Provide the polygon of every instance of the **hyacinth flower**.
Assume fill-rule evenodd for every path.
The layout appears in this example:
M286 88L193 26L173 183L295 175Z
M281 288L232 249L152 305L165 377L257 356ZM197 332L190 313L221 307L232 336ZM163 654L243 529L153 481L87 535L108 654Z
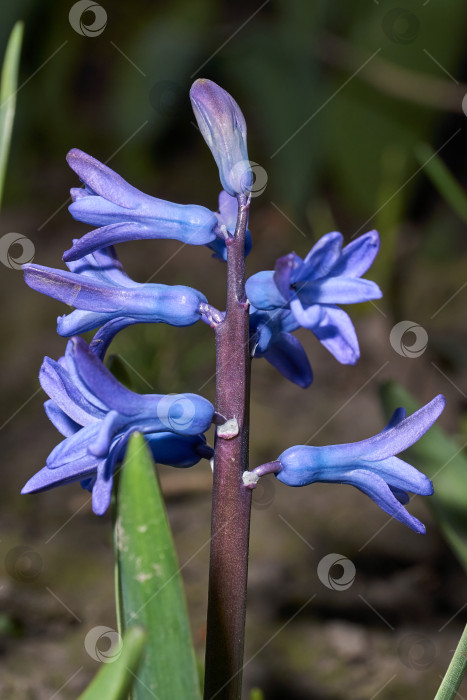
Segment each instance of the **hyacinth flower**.
M346 312L339 308L336 304L352 304L381 298L382 294L376 283L362 278L373 262L379 250L379 234L371 230L342 248L343 236L337 232L326 234L312 248L303 261L295 252L278 259L274 271L262 271L249 278L246 283L247 297L255 307L262 310L290 309L299 326L310 329L327 350L342 364L355 364L360 354L357 336L351 320Z
M45 357L39 376L41 385L52 401L45 402L45 409L51 421L66 438L53 449L46 462L46 466L27 482L21 493L30 493L79 479L92 488L92 505L95 513L101 515L106 511L110 502L114 469L123 456L130 436L137 431L145 434L172 433L184 439L163 445L163 438L159 438L159 447L164 461L170 464L170 445L172 445L173 463L185 466L190 460L187 451L201 447L205 443L201 437L211 424L214 412L212 404L202 397L194 394L164 395L138 395L120 384L81 338L72 338L68 343L65 356L58 361ZM157 453L157 437L153 447Z
M263 357L285 377L304 389L311 384L313 379L312 370L304 349L300 342L290 331L294 330L299 326L290 310L276 309L272 311L260 311L251 306L250 321L250 352L252 357Z
M215 251L213 257L220 260L227 261L227 241L234 235L238 213L238 202L236 198L231 196L223 189L219 196L219 211L216 215L218 220L219 232L224 235L220 235L212 242L207 244L209 248ZM252 248L252 239L251 232L247 229L245 233L245 258L249 254Z
M420 534L425 534L425 526L403 507L409 500L408 492L420 495L431 495L433 491L432 482L422 473L395 455L407 449L422 437L438 418L445 406L445 398L439 394L430 402L407 418L405 409L398 407L387 427L376 436L358 442L320 447L300 445L285 450L276 461L261 466L244 474L244 482L254 488L259 477L269 472L274 472L277 478L287 485L297 487L319 482L335 482L354 486L369 496L382 510Z
M202 293L192 288L180 285L170 285L134 282L125 272L113 248L109 247L89 254L80 260L67 263L69 271L55 269L33 264L25 264L23 268L26 283L33 289L75 307L70 314L59 317L57 321L57 332L62 336L67 337L105 326L100 335L102 347L105 336L105 348L118 330L135 323L165 323L175 326L188 326L197 322L207 301Z
M225 191L232 196L249 193L253 183L253 175L248 158L246 138L247 127L244 117L237 103L226 91L211 80L199 79L194 82L190 90L190 97L194 113L201 133L210 149L218 167L220 180Z
M78 149L72 149L68 154L67 159L70 166L78 175L84 184L84 188L71 188L72 203L68 209L76 220L99 227L75 241L72 248L63 255L65 261L76 260L91 252L115 243L144 239L173 239L195 245L205 245L216 239L217 216L205 207L198 205L183 205L165 201L142 193L105 165Z

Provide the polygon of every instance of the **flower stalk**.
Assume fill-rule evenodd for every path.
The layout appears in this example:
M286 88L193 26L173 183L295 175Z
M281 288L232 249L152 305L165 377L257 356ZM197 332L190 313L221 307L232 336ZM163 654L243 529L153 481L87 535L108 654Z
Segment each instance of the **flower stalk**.
M245 266L244 245L248 216L249 202L246 196L240 195L235 235L227 247L227 306L225 320L216 327L217 363L216 412L238 423L238 432L235 436L216 437L214 462L214 473L206 649L205 700L238 700L241 696L248 560L251 490L245 487L241 476L248 467L250 366L249 339L249 314L245 291Z

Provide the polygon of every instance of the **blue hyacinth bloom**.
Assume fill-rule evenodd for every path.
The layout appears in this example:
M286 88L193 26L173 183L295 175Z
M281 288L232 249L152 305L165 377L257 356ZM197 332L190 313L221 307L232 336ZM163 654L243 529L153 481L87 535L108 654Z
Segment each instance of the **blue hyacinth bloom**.
M248 158L246 138L247 127L244 117L237 103L226 91L211 80L199 79L194 82L190 90L190 97L193 109L200 131L210 149L219 169L220 180L225 191L232 196L243 194L248 194L253 184L253 176Z
M142 239L154 239L165 238L178 240L188 244L203 245L215 240L217 219L214 213L200 205L183 205L165 201L142 193L109 168L92 157L77 149L72 149L67 157L70 167L77 173L84 184L84 188L71 188L71 194L73 201L68 210L75 219L99 227L75 241L72 248L64 253L64 261L76 260L98 249L117 243Z
M216 215L218 220L219 231L227 232L230 236L234 235L238 213L238 202L236 198L229 195L226 191L222 190L219 196L219 211ZM227 248L225 238L218 236L214 241L208 244L208 247L214 251L213 257L219 260L227 261ZM252 239L251 232L247 229L245 235L245 257L247 257L252 248Z
M371 497L380 508L418 533L425 533L425 528L421 522L409 514L403 506L409 499L407 492L423 495L432 495L433 489L431 481L416 469L395 455L407 449L423 436L443 411L445 404L444 396L439 395L430 402L407 418L404 409L397 409L385 430L373 437L362 441L346 444L319 447L300 445L285 450L278 459L279 464L276 475L279 480L290 486L302 486L316 482L334 482L352 485Z
M371 231L342 248L343 236L337 232L326 234L313 247L303 261L295 252L278 259L274 271L259 272L247 280L246 289L248 298L255 307L262 310L290 309L298 325L311 330L322 344L343 364L353 364L359 359L359 346L354 327L348 315L336 304L352 304L380 298L383 294L374 282L361 278L373 262L379 249L379 237L377 231Z
M290 333L299 326L290 310L276 309L272 311L260 311L251 306L250 311L250 349L252 357L263 357L279 371L282 375L302 388L306 388L312 383L313 377L312 370L304 349L299 340Z
M30 493L73 481L85 481L84 485L92 488L92 503L94 512L101 516L107 509L110 501L114 469L123 456L130 436L136 431L153 436L150 441L159 461L178 466L187 466L196 455L205 456L203 433L211 426L214 410L212 404L202 397L194 394L164 395L139 395L127 389L117 381L81 338L73 338L68 343L65 356L58 361L45 357L39 376L41 385L51 399L45 403L45 409L51 421L66 438L53 449L46 462L46 466L27 482L21 493ZM170 432L174 437L169 438L155 437L155 432L162 435Z
M107 344L117 331L126 326L135 323L165 323L176 326L188 326L197 322L201 316L199 305L207 302L204 295L195 289L181 285L145 284L134 282L125 272L113 248L109 247L90 254L78 261L68 263L69 271L59 270L34 264L27 264L23 266L26 283L35 290L75 307L74 311L57 319L57 332L64 337L80 334L107 324L104 333L109 336Z

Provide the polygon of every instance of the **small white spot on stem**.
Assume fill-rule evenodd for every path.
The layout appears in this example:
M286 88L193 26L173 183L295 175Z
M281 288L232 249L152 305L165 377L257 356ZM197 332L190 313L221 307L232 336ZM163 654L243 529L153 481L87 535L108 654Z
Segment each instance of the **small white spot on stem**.
M249 488L256 486L259 480L259 475L252 471L244 471L242 476L243 484L246 486L251 487Z
M239 434L239 427L238 422L236 418L228 419L224 424L217 427L217 436L224 439L231 439L235 437Z

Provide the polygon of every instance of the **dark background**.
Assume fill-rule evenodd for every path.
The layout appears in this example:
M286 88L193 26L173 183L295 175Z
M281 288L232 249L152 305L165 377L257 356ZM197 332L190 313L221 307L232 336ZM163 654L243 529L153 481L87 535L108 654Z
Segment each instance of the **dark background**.
M194 123L187 92L194 79L205 76L218 82L238 100L248 124L249 157L265 170L268 188L253 201L250 219L255 248L248 260L248 273L271 268L276 258L294 249L302 257L322 234L337 228L349 239L374 227L381 232L382 251L369 276L383 288L384 300L349 309L360 339L361 359L355 368L340 366L309 333L300 332L315 371L315 383L306 392L288 383L261 359L253 364L251 466L276 458L286 447L312 439L315 445L362 439L380 430L384 423L377 386L386 379L398 379L423 403L442 391L449 403L440 423L463 444L466 439L466 225L436 193L415 153L422 142L429 143L465 187L467 132L462 103L467 90L466 5L462 0L397 2L357 0L351 3L297 0L228 3L209 0L164 3L141 0L102 2L106 17L91 37L69 23L70 2L18 0L0 6L0 55L15 20L25 20L17 109L2 215L0 235L15 231L34 243L34 262L61 268L61 253L88 228L73 221L66 210L68 191L78 180L65 164L66 151L76 146L105 162L136 186L158 197L216 208L219 186L215 164ZM268 700L285 697L296 700L424 699L433 696L463 627L467 602L465 574L442 538L425 502L418 497L408 508L428 525L426 537L414 535L349 486L321 485L291 490L268 477L254 495L245 687L261 686ZM2 314L0 426L2 483L0 562L0 698L75 698L100 666L85 650L85 635L98 624L114 628L111 516L99 519L91 513L88 494L75 485L25 498L18 494L25 481L41 467L59 437L44 415L37 375L43 356L60 357L66 343L54 333L56 316L66 312L62 304L29 291L11 260L21 255L21 245L6 251L0 236ZM188 329L137 326L124 332L115 343L137 391L195 391L214 399L214 347L209 328L200 324ZM210 470L205 462L187 472L160 469L186 586L196 649L203 656L210 506ZM185 247L174 241L147 241L118 247L129 274L139 281L186 284L200 288L216 306L224 306L224 267L205 248ZM319 579L318 562L331 552L353 561L356 581L345 590L334 590ZM403 355L414 339L404 338L398 352L388 340L392 326L407 319L428 333L428 348L416 358ZM85 29L95 20L90 11L81 17Z

